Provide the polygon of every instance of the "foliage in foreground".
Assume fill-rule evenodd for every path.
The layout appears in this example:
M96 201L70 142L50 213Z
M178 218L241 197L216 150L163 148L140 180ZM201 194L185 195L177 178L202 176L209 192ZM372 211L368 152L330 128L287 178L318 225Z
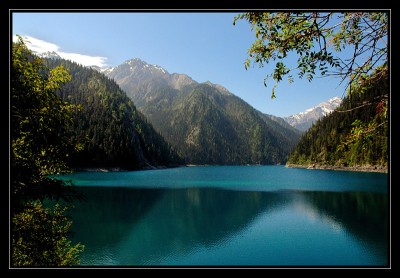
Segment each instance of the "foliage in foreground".
M261 67L276 60L274 71L266 75L264 82L266 87L267 81L271 77L275 82L271 97L275 98L275 87L286 77L290 83L294 81L294 72L301 78L306 77L308 81L312 81L315 76L335 76L348 83L346 89L356 84L361 80L372 74L375 68L387 62L388 54L388 30L389 14L385 12L345 12L341 13L335 12L324 13L318 12L249 12L237 15L233 21L234 26L238 20L243 19L249 22L257 37L248 50L249 57L245 62L246 69L250 66L251 62L250 58ZM291 53L297 58L297 65L288 65L285 61ZM351 50L346 58L343 53L346 48Z
M60 85L69 81L71 77L63 67L59 67L49 70L43 66L41 59L34 57L21 38L12 46L12 66L10 71L11 81L11 168L10 184L11 244L11 266L49 267L78 265L78 255L83 249L83 245L77 244L73 246L68 239L71 223L67 215L68 203L79 196L71 186L64 182L50 177L52 175L69 171L68 162L72 154L81 148L80 144L71 141L68 132L68 127L71 123L71 112L80 108L62 101L54 94ZM65 205L61 205L60 200L66 201Z
M79 264L79 253L83 251L83 245L79 244L71 246L71 241L68 240L72 223L66 215L67 207L62 207L59 203L50 208L45 208L41 202L37 202L26 206L21 212L14 213L12 218L13 226L12 232L13 236L12 260L14 266L36 266L40 267L59 266L67 266Z

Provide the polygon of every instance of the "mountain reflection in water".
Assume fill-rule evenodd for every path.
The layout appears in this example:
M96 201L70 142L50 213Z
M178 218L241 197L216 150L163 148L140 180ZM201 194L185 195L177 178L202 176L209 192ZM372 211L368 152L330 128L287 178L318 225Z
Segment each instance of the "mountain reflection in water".
M364 192L296 191L291 190L264 192L260 191L240 191L211 188L147 189L111 187L78 187L87 197L87 201L77 203L72 213L73 221L74 241L83 243L86 247L81 260L82 265L120 265L125 266L148 265L219 265L284 265L345 264L344 260L334 259L323 258L319 261L312 261L318 254L311 254L308 261L307 256L282 253L280 261L270 257L275 238L283 244L293 244L284 250L292 250L301 241L308 244L301 252L312 253L321 247L310 247L312 239L307 238L307 231L317 222L329 226L331 230L342 230L370 254L372 264L387 265L388 219L388 201L387 194ZM257 247L257 258L242 258L247 254L251 254L251 250L240 249L239 245L233 253L225 252L221 258L214 262L211 256L198 261L199 254L212 250L215 254L233 246L242 238L246 238L250 232L254 233L254 227L263 227L271 231L269 235L260 231L258 235L262 246ZM284 226L285 220L273 220L274 213L281 212L287 210L295 218L304 217L304 226ZM348 264L369 264L356 261ZM295 232L289 242L288 235Z

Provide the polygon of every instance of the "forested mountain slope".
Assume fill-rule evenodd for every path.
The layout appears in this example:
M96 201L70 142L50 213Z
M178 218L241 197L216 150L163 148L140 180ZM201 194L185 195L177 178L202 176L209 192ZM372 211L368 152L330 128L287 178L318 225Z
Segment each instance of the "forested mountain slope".
M73 158L73 166L78 167L118 167L130 169L139 169L154 166L179 164L180 160L170 146L137 109L133 103L113 80L94 70L63 59L45 59L46 63L51 68L61 64L67 69L72 76L72 80L64 85L58 92L63 99L71 103L81 105L81 111L76 111L72 120L74 136L84 141L84 146L78 157Z
M184 74L171 74L161 67L148 64L136 58L128 61L114 68L103 70L103 72L116 81L153 125L177 151L186 163L201 164L276 164L285 163L287 155L299 138L299 133L285 123L273 120L269 116L264 116L258 111L220 85L209 82L199 83Z
M382 111L384 102L388 100L389 90L388 71L384 69L378 74L379 78L372 79L368 88L364 91L356 90L348 94L343 100L342 104L332 113L318 120L301 138L296 147L289 157L288 164L307 165L359 166L376 166L387 167L388 162L389 144L389 127L387 111Z

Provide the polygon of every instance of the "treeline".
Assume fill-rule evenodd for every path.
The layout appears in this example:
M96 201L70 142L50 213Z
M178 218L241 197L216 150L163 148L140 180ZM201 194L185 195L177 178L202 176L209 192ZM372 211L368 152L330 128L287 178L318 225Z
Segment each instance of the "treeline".
M72 77L71 81L62 86L56 93L65 101L82 107L73 114L73 122L72 126L73 140L77 139L83 142L83 149L75 156L70 159L73 167L120 167L128 169L138 169L151 166L180 164L180 160L174 151L165 141L162 136L155 131L151 125L137 109L133 103L113 80L93 69L85 67L73 62L61 59L45 59L47 66L51 68L61 65L69 72Z
M368 83L353 89L343 100L342 104L332 113L320 119L306 132L302 136L296 147L291 153L288 160L287 164L308 165L316 164L320 165L343 166L387 166L388 160L389 129L387 112L386 110L389 91L389 84L387 67L378 68L380 72L376 77L367 79Z

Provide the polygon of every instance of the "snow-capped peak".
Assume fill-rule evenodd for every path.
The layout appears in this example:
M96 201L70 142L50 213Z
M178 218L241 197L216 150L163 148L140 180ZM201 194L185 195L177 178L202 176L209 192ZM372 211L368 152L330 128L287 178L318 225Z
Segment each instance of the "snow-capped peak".
M165 69L157 65L153 65L154 68L163 72L164 73L166 73Z
M100 68L99 72L100 70L100 72L105 74L110 73L114 70L114 67L106 67L104 68Z
M306 131L312 124L314 122L320 118L329 114L334 110L341 104L342 100L340 97L334 97L326 101L321 103L315 106L297 114L292 115L284 118L288 123L294 127L298 128L299 130Z
M36 54L42 58L59 59L61 59L61 57L57 52L53 51L47 51L45 52L36 52Z
M154 64L155 65L151 65L138 58L134 58L124 62L124 64L130 65L129 66L130 70L133 71L137 69L146 69L147 71L151 71L156 70L160 71L164 74L168 72L163 68L161 66Z

